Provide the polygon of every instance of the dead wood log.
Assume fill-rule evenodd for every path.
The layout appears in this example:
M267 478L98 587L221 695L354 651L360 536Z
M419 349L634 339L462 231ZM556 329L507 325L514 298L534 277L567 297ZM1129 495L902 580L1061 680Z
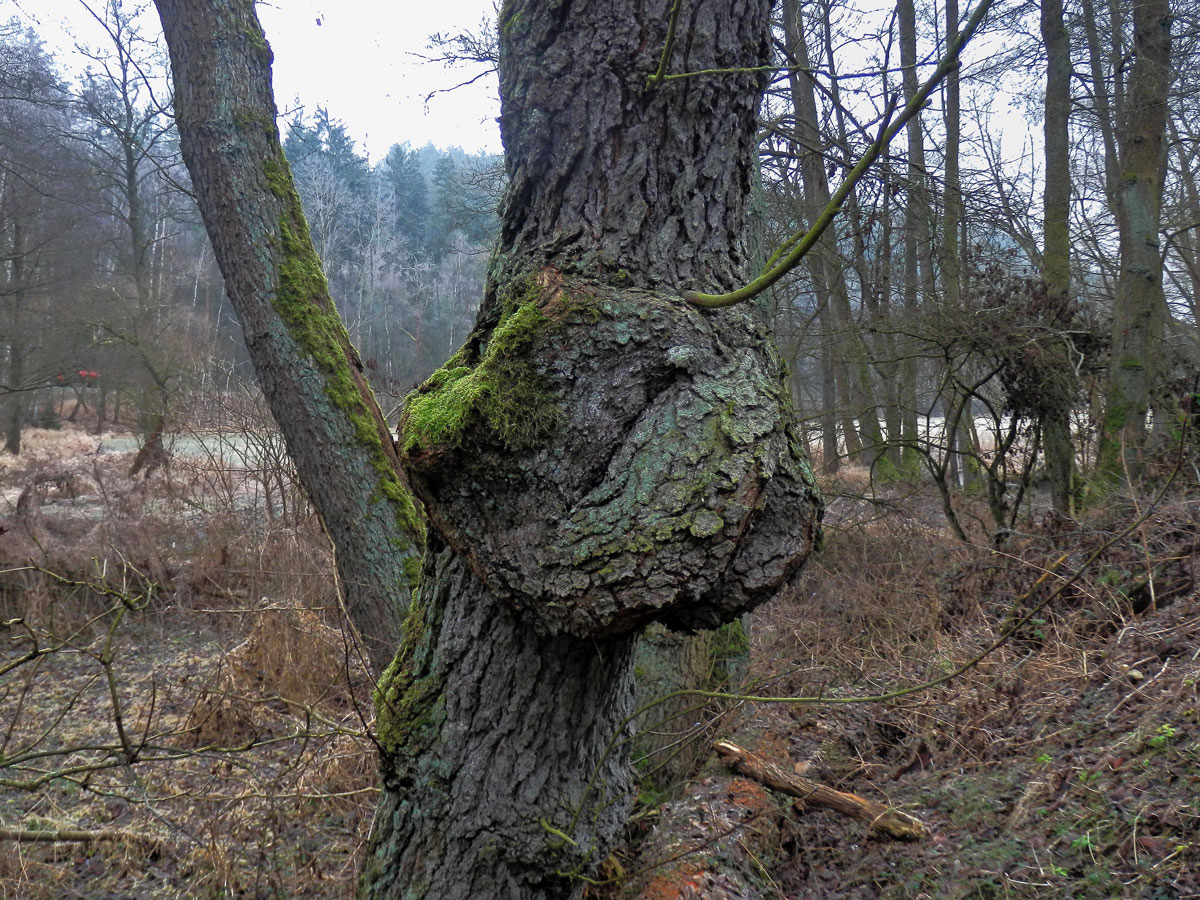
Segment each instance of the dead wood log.
M80 830L76 829L58 829L42 830L11 828L0 828L0 840L23 842L42 842L51 843L80 842L84 843L103 842L120 842L142 846L150 850L157 850L162 843L161 838L121 829Z
M925 836L927 831L923 823L912 815L850 793L841 792L802 776L791 773L778 764L757 755L728 741L721 740L712 745L724 763L737 772L770 788L819 806L830 808L866 822L871 829L899 839L914 840Z

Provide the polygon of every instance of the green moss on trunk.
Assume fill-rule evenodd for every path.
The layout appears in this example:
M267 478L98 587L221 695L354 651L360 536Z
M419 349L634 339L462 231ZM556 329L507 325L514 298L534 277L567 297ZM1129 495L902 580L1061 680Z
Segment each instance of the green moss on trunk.
M376 737L387 759L392 759L401 754L415 757L435 734L444 717L444 702L440 693L440 681L432 676L416 677L413 670L415 656L418 648L427 638L426 608L415 593L402 629L404 636L396 656L380 678L374 693L376 713Z
M271 191L281 203L279 283L273 303L289 334L325 377L325 392L332 405L351 422L356 442L366 449L378 478L375 502L388 502L394 511L399 527L420 543L424 523L384 444L380 424L363 394L370 389L352 370L356 357L348 334L332 301L320 260L313 246L288 164L282 156L266 165L265 170Z
M407 398L401 425L401 449L407 455L457 448L477 427L488 431L506 450L515 451L537 446L562 420L562 414L531 361L538 340L551 322L541 307L540 290L528 286L524 291L517 291L518 298L507 302L477 361L471 363L471 353L464 347Z

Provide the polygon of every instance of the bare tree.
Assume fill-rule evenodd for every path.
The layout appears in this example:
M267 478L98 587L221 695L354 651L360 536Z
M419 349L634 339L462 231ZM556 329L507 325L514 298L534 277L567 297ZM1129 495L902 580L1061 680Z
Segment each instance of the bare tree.
M162 239L168 196L178 188L162 175L174 164L171 115L154 91L148 74L155 63L155 43L143 34L134 14L117 0L108 0L102 8L84 7L103 30L109 44L102 48L81 48L90 62L75 99L76 118L74 137L95 158L103 185L99 195L107 213L117 221L120 231L115 255L122 282L107 285L109 296L117 295L128 312L124 315L114 308L100 325L125 346L138 363L144 443L132 466L132 473L160 464L166 452L163 445L172 385L180 371L164 337L171 323L164 313L154 252Z

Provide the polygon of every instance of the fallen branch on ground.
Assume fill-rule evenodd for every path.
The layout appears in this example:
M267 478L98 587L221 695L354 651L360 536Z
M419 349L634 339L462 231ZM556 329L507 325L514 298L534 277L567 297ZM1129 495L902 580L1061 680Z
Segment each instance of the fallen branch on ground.
M117 829L86 830L70 829L54 829L42 830L7 828L0 828L0 840L9 840L23 842L122 842L141 845L153 850L158 848L161 842L159 838L130 831Z
M870 828L900 839L913 840L923 837L927 834L924 824L917 818L909 814L850 793L844 793L801 776L789 772L780 766L730 742L721 740L713 744L713 748L727 765L740 774L753 779L770 788L811 803L828 808L867 822Z

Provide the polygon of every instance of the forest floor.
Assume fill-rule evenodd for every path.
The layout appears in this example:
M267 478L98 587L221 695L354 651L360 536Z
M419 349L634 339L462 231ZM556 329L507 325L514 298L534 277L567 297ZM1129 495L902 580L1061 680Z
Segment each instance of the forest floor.
M826 486L829 509L825 548L794 593L755 614L751 693L761 695L823 698L815 702L742 703L730 723L731 740L815 781L917 815L929 831L921 840L901 841L870 832L869 824L777 794L726 773L715 759L659 829L682 831L665 840L653 831L646 844L671 857L692 843L701 849L639 879L644 898L753 897L805 900L956 900L1018 897L1171 900L1200 897L1200 498L1196 484L1172 486L1158 505L1126 497L1076 523L1041 514L1002 548L964 545L945 534L930 496L836 480ZM927 684L977 659L976 665L940 684ZM913 688L886 701L852 701Z
M1036 512L1001 549L953 540L940 519L939 502L922 490L873 489L853 470L825 484L829 506L825 546L794 591L754 615L749 694L818 698L816 702L732 702L725 728L731 740L814 780L922 818L929 834L909 843L872 834L868 824L770 792L714 760L670 802L648 791L630 829L630 845L606 867L614 882L588 890L593 897L694 898L1164 898L1200 897L1200 486L1177 479L1157 505L1147 496L1119 498L1076 523ZM315 522L292 503L268 516L247 475L215 472L205 459L131 482L128 454L103 454L79 432L33 434L29 453L0 463L0 898L349 897L376 794L367 682L352 643L340 632L328 548ZM36 481L37 503L18 508L23 489ZM927 684L957 671L997 643L978 663L942 683ZM960 514L969 522L977 499L963 495ZM848 702L911 687L888 700ZM29 558L68 581L25 567Z

